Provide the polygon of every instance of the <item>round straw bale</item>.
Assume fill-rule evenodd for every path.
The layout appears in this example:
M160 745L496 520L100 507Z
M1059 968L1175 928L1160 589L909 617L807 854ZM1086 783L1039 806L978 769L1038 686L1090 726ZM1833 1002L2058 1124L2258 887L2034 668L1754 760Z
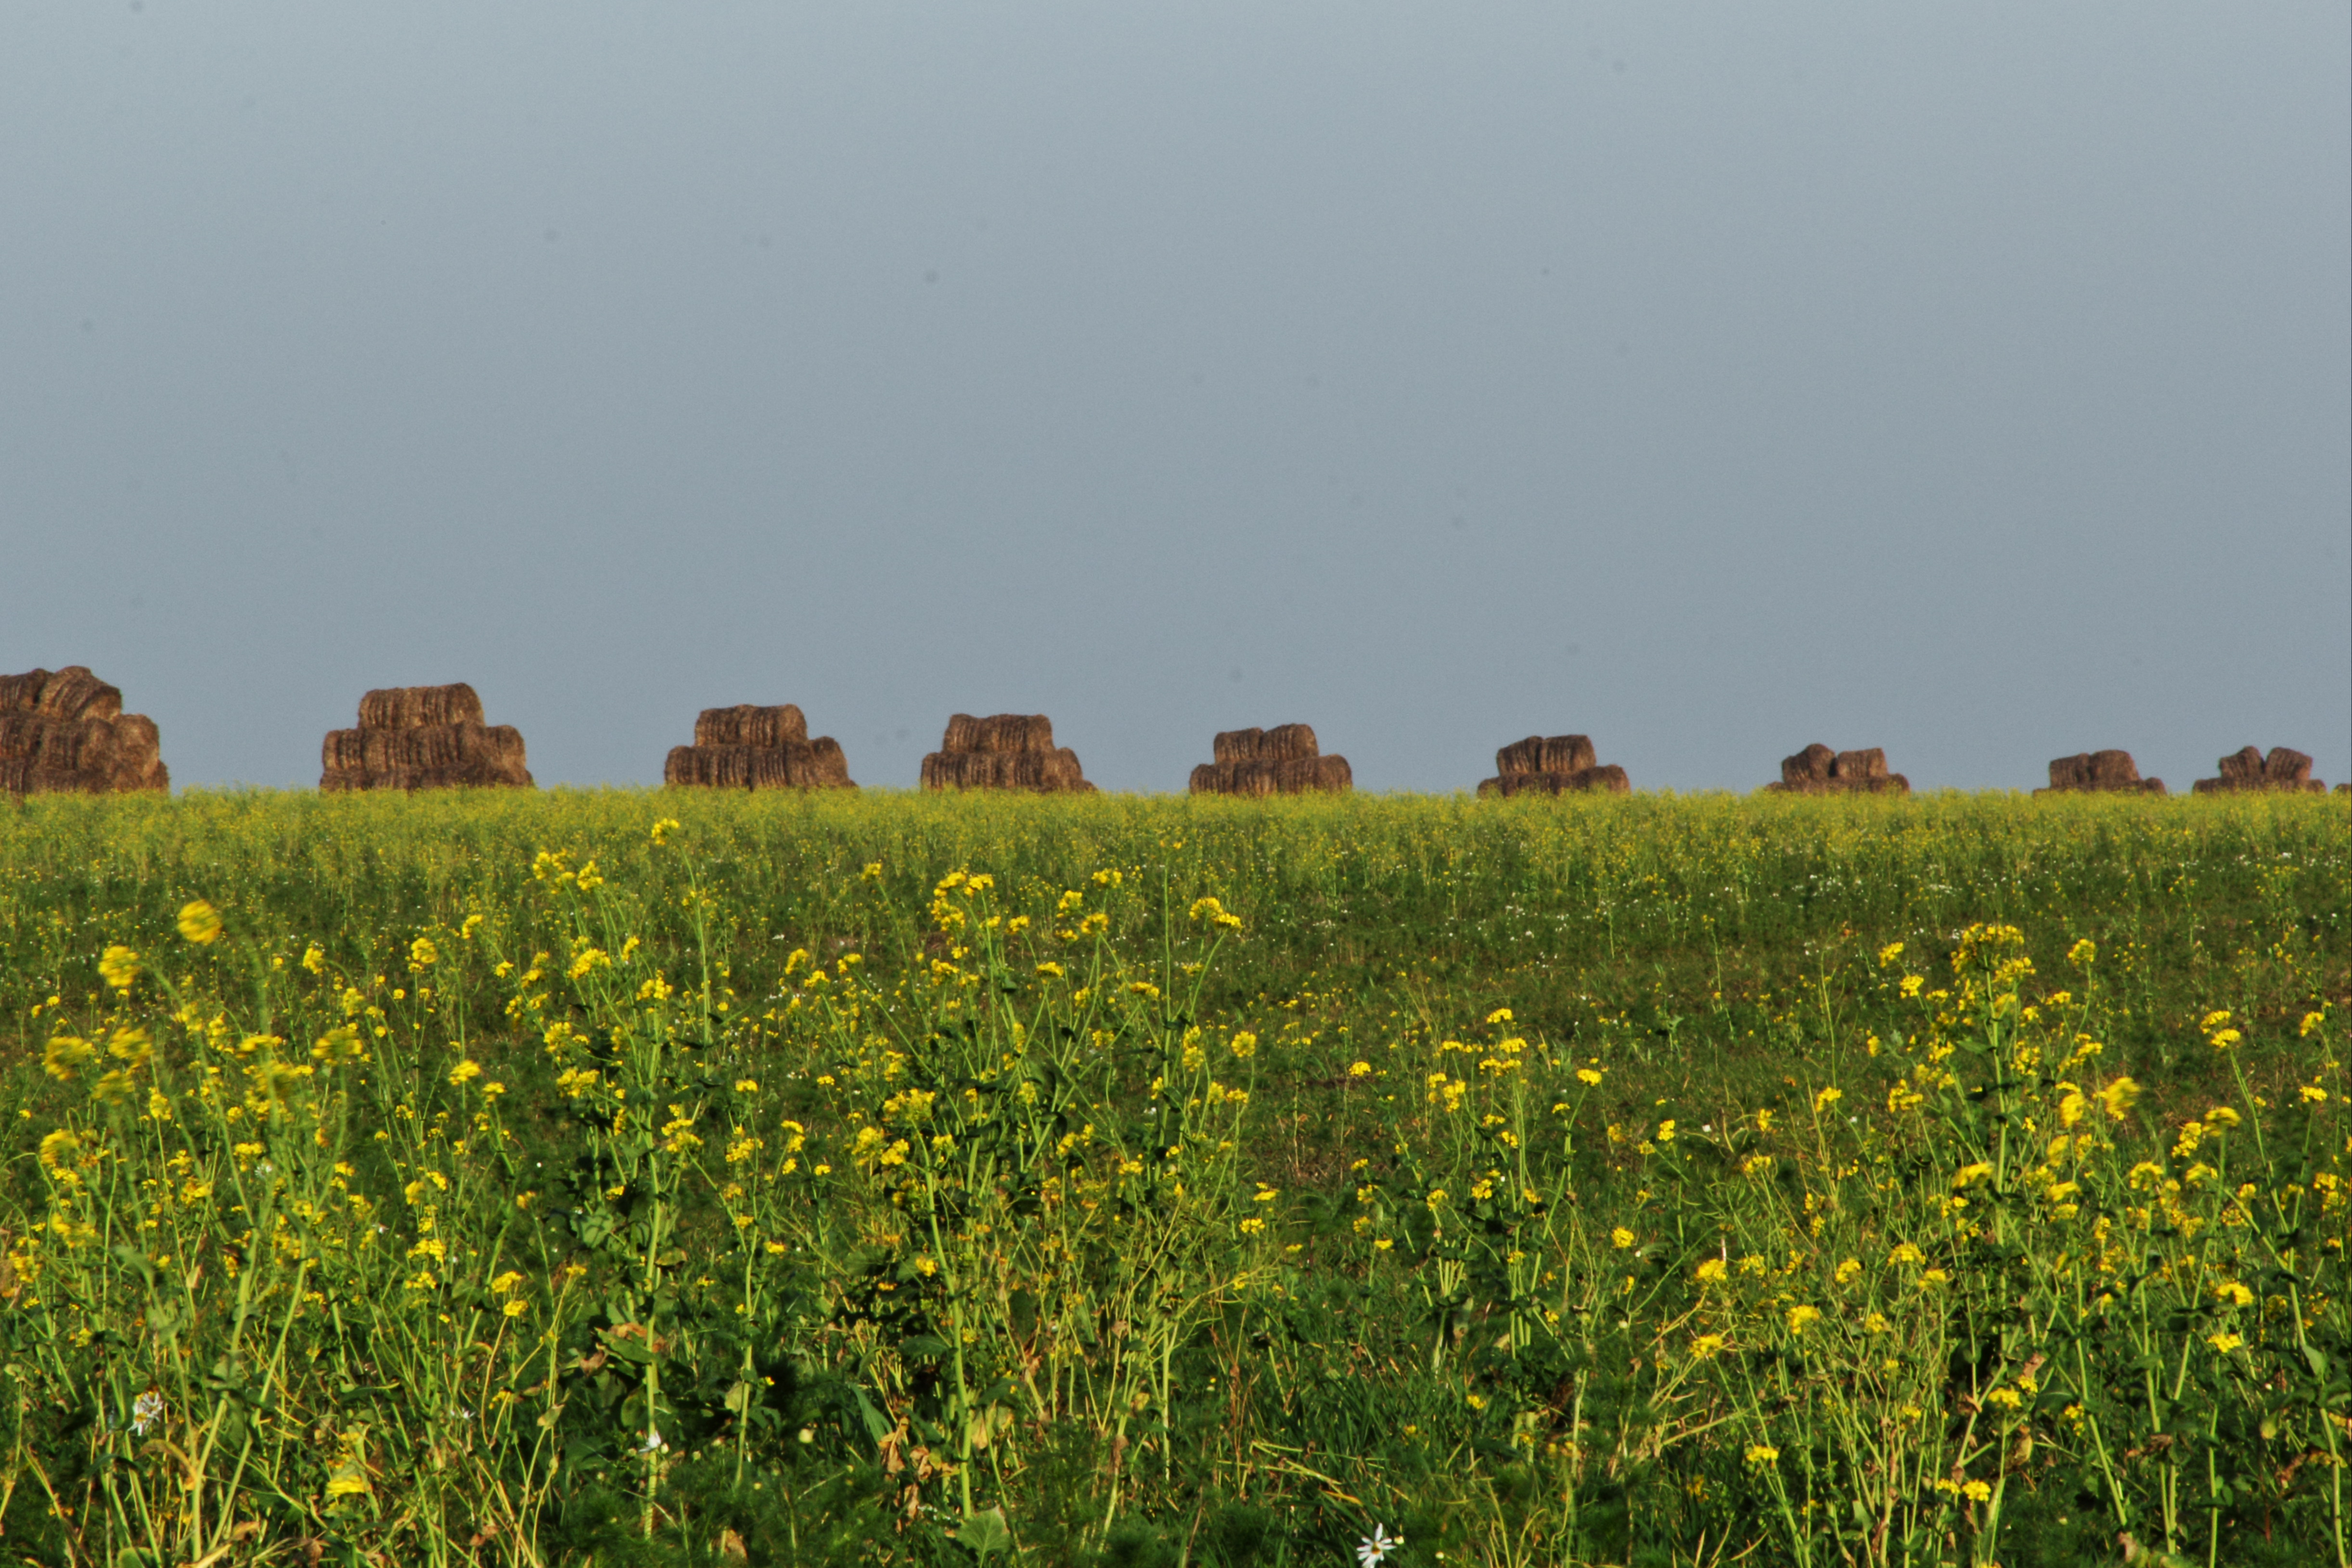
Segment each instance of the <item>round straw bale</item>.
M37 758L40 767L101 779L111 773L117 757L118 739L113 726L100 718L54 721L44 735Z
M0 712L37 710L43 686L51 673L41 668L21 674L0 676Z
M1259 760L1264 733L1261 729L1251 728L1214 733L1213 742L1213 760L1219 763L1250 763Z
M116 792L158 792L169 794L169 771L159 755L151 754L140 761L126 755L120 757L109 783L110 789Z
M2314 763L2309 755L2286 747L2273 747L2263 761L2263 782L2272 787L2285 787L2298 790L2309 780Z
M2250 745L2219 760L2220 777L2229 784L2239 785L2259 784L2263 775L2264 759L2259 748Z
M2062 792L2080 790L2090 786L2093 758L2090 753L2079 753L2072 756L2053 759L2048 764L2049 790Z
M31 758L0 758L0 792L21 796L31 792L34 765Z
M748 789L751 785L755 749L739 746L697 746L674 750L671 755L674 760L685 752L686 776L676 782L700 787Z
M37 710L51 717L65 720L89 718L109 720L121 713L121 694L119 689L97 679L86 667L68 666L51 674L41 689Z
M1501 748L1496 752L1497 773L1505 775L1541 773L1544 739L1541 735L1530 735Z
M851 784L851 781L845 754L837 740L830 736L820 736L808 743L813 763L825 779L840 784Z
M1547 737L1541 750L1541 771L1573 773L1596 766L1597 758L1593 743L1588 736L1578 734Z
M1051 719L1042 714L1007 714L993 715L981 722L980 750L1003 752L1052 753L1055 751Z
M1836 753L1832 763L1831 776L1842 780L1878 780L1889 777L1884 748L1872 747Z
M1825 745L1815 742L1798 752L1784 759L1781 765L1782 782L1793 787L1831 778L1836 753Z
M753 749L749 784L752 789L856 787L848 775L837 744L827 736L816 743L801 743Z
M807 742L805 717L794 704L762 706L744 704L731 707L703 710L695 724L695 744L707 746L740 745L772 746Z
M950 717L943 740L942 752L952 753L992 752L1049 752L1055 750L1050 719L1045 715L996 714L981 720L960 712Z
M112 721L116 738L117 768L142 771L147 763L160 753L160 735L158 728L151 718L139 714L123 714Z
M2141 780L2135 760L2127 751L2117 749L2105 749L2088 755L2086 782L2090 787L2109 790L2136 788Z
M38 754L48 732L56 721L37 713L26 711L0 711L0 759L29 759Z
M446 685L371 689L362 698L358 721L362 729L404 729L425 725L484 722L484 711L479 699L471 685L461 682Z
M1320 756L1318 741L1311 726L1301 722L1290 722L1265 731L1263 743L1266 760L1280 761L1313 759Z

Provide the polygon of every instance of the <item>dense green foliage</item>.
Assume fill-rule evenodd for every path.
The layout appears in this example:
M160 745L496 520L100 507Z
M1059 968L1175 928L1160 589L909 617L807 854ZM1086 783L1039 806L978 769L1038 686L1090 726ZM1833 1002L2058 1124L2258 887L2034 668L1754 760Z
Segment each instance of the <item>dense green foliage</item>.
M0 990L20 1111L1 1205L10 1468L0 1546L29 1562L1340 1562L1378 1525L1405 1539L1391 1563L2068 1563L2154 1552L2195 1562L2344 1561L2352 1509L2352 1306L2344 1296L2352 821L2329 799L1159 800L547 792L404 798L257 795L27 802L0 818Z

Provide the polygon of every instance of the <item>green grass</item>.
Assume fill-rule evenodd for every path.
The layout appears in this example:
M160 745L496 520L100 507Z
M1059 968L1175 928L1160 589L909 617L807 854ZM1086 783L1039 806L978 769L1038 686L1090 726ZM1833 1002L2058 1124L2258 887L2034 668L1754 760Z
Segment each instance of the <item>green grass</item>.
M2342 1293L2352 820L2331 800L1727 799L1223 801L544 792L404 798L243 794L163 801L37 798L0 817L0 983L21 1116L1 1206L13 1454L0 1547L35 1562L835 1562L1331 1563L1385 1523L1409 1563L2074 1562L2155 1550L2189 1561L2344 1560L2352 1339ZM224 938L192 944L174 927L190 900L223 912ZM100 973L114 945L141 955L126 990Z

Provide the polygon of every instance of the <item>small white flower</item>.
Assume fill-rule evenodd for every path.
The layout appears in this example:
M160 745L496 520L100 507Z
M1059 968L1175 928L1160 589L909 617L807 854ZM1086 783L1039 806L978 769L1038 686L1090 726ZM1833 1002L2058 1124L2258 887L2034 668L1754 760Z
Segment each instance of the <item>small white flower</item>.
M1402 1548L1405 1543L1402 1536L1388 1537L1383 1525L1376 1525L1372 1535L1363 1540L1356 1550L1360 1568L1379 1568L1390 1553Z
M137 1397L132 1407L132 1428L135 1433L142 1436L163 1416L165 1407L164 1401L160 1392L151 1388Z
M643 1453L652 1453L667 1448L667 1443L656 1428L649 1426L639 1447L639 1451Z

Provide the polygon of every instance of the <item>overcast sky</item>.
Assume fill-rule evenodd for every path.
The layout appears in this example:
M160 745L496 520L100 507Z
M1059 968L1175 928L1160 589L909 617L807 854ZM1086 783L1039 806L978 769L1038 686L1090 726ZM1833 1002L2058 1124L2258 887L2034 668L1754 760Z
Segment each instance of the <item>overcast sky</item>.
M1806 742L1880 746L1917 787L2032 787L2055 754L2121 745L2179 789L2242 743L2308 750L2330 783L2352 772L2352 25L2342 5L1414 4L264 5L240 0L17 0L0 25L0 671L85 662L157 721L177 784L315 784L320 740L372 686L470 680L546 784L652 783L704 705L796 701L867 784L909 786L951 711L1043 710L1105 788L1179 790L1217 729L1307 721L1369 789L1467 789L1519 735L1582 731L1642 788L1754 788Z

